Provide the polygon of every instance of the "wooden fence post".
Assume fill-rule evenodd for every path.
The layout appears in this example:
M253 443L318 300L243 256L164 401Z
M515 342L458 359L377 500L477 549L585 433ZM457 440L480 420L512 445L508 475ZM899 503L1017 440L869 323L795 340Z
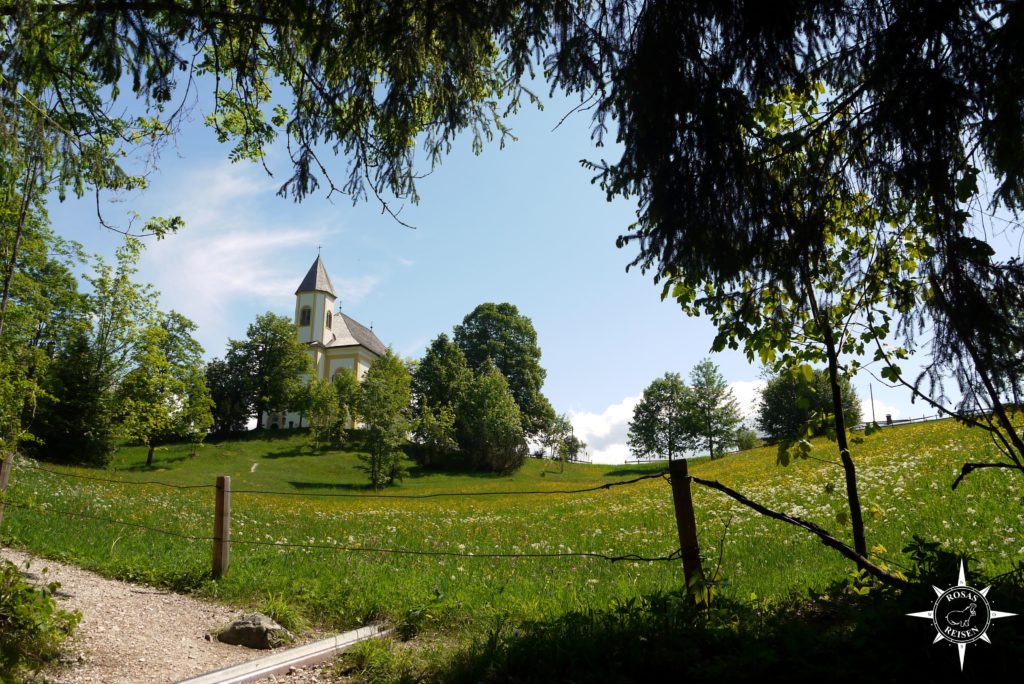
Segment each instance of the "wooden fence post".
M218 476L216 486L216 495L213 548L213 579L219 579L226 574L229 565L230 521L231 512L230 499L230 476Z
M669 471L681 552L681 557L687 589L691 596L696 596L697 586L704 578L701 562L693 504L691 494L687 463L685 459L675 459L669 461Z
M8 488L11 470L13 465L14 455L13 451L6 454L0 464L0 525L2 525L5 505L3 501L3 496Z

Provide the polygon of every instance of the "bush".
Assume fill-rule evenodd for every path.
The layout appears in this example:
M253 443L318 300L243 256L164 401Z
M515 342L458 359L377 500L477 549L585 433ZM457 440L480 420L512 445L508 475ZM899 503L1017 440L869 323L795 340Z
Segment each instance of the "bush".
M24 677L38 671L48 662L58 655L61 645L76 627L81 617L78 612L68 612L57 609L53 596L59 585L55 581L37 589L27 582L13 563L0 558L0 681L5 684L25 681Z
M755 448L761 445L761 441L756 432L749 428L743 427L738 430L735 437L738 450L743 451Z

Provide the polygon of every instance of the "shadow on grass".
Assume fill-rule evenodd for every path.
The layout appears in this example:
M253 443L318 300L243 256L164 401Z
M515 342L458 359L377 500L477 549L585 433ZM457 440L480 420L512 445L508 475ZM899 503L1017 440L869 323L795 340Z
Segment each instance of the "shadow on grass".
M373 491L372 485L368 484L336 483L308 482L304 481L289 481L287 483L296 489L302 490L323 489L339 491L366 492Z
M660 470L667 470L668 466L668 461L649 464L639 464L635 466L624 466L610 470L605 473L605 477L614 477L630 475L637 475L652 474Z
M152 464L147 466L145 462L115 468L114 471L127 472L152 472L162 470L166 470L170 465L189 460L190 454L184 454L182 455L163 458L159 457L155 457Z
M438 675L438 681L458 683L481 682L830 682L929 682L1004 681L1017 678L1024 665L1024 619L993 620L988 633L993 642L968 644L964 672L960 671L957 648L948 642L933 643L936 633L931 621L906 615L930 609L936 598L930 585L949 587L956 578L956 563L945 562L935 577L916 576L912 587L902 592L877 588L864 597L857 594L845 583L837 583L821 594L778 601L737 601L716 599L710 612L697 609L681 591L660 593L618 603L611 608L570 613L551 620L513 626L500 621L482 639L452 659ZM997 602L999 611L1024 612L1024 579L1020 574L993 584L989 597ZM990 582L968 576L971 586L983 587Z
M831 682L962 682L956 648L947 643L931 644L936 633L931 623L905 615L928 608L935 599L929 586L918 586L900 596L884 592L872 597L819 598L759 609L751 604L720 601L710 616L697 612L681 594L658 594L602 611L571 613L551 621L531 623L513 631L503 624L492 630L487 639L462 654L439 679L448 682ZM968 646L967 667L968 681L1004 681L1024 669L1024 633L1009 619L990 627L994 643Z
M301 445L276 451L267 451L261 455L261 458L271 460L285 458L291 458L305 456L317 455L324 452L315 450L309 445Z
M264 441L269 442L287 440L300 435L308 435L310 428L271 429L250 430L223 434L214 433L207 436L204 441L211 444L217 444L225 442L252 441Z

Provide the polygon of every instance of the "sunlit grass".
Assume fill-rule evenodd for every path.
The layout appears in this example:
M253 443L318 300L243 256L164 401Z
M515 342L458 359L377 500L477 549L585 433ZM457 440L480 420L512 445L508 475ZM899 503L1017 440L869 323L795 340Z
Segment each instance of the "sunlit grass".
M368 494L354 454L342 451L314 453L295 435L206 445L192 458L187 447L172 447L157 454L156 470L145 469L143 449L122 449L109 470L61 469L65 472L138 481L155 480L185 485L210 484L222 473L232 477L232 534L235 541L351 547L350 551L233 544L229 574L219 582L209 581L210 542L180 539L129 527L9 507L4 520L4 541L114 575L188 589L247 607L258 607L269 595L295 606L304 617L329 627L347 627L383 618L398 624L413 614L424 629L490 624L495 618L542 619L680 586L683 572L678 562L612 562L588 558L477 558L478 553L590 553L665 556L678 546L669 487L661 478L584 494L398 499L390 495L586 488L657 471L665 465L596 466L531 460L514 476L416 472L398 487L368 498L312 498L317 493ZM880 557L898 566L909 562L900 551L915 534L977 559L977 569L994 575L1024 556L1020 476L1000 471L975 472L954 492L949 488L963 461L992 458L985 435L942 421L887 429L854 445L869 544ZM822 588L851 571L849 563L802 531L762 517L712 490L693 488L705 565L721 567L725 593L739 598L780 596L810 588ZM213 533L213 489L170 489L154 485L121 485L59 477L20 465L12 478L10 500L45 510L64 509L206 537ZM703 478L716 479L773 508L808 518L848 540L850 531L836 520L846 508L844 485L834 443L817 441L809 459L780 468L771 447L691 464L691 472ZM471 557L406 556L359 550L370 548L475 554ZM251 489L301 493L305 496L264 496L238 492Z

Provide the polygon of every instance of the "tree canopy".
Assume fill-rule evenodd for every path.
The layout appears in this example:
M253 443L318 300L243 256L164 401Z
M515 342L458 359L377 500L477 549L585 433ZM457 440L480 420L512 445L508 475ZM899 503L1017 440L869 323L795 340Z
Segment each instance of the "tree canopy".
M661 378L656 379L644 390L643 395L634 410L627 437L630 450L638 459L657 458L678 459L697 444L688 411L691 398L691 390L677 373L667 373Z
M238 368L245 372L247 379L249 416L255 418L259 429L265 413L289 409L293 400L298 400L305 378L312 374L310 359L303 344L298 341L293 323L289 318L268 312L258 316L254 322L248 326L246 338L240 341L230 340L228 356L237 355L239 362Z
M693 432L705 443L709 457L721 456L725 450L737 444L737 431L742 421L739 405L731 390L715 364L708 359L700 361L690 372L690 402L687 408L691 420Z
M801 372L783 371L769 377L759 399L757 424L762 433L771 441L798 440L805 434L824 434L831 429L832 423L830 419L833 408L830 383L827 371L819 368L812 371L810 377ZM843 376L840 382L842 397L842 408L848 424L855 425L862 419L859 399L848 377Z
M485 303L478 306L454 328L454 341L462 351L470 370L480 373L490 362L504 375L521 413L523 430L528 435L538 435L554 418L554 410L541 391L547 371L540 365L541 352L536 332L529 318L520 314L517 307L509 303Z

